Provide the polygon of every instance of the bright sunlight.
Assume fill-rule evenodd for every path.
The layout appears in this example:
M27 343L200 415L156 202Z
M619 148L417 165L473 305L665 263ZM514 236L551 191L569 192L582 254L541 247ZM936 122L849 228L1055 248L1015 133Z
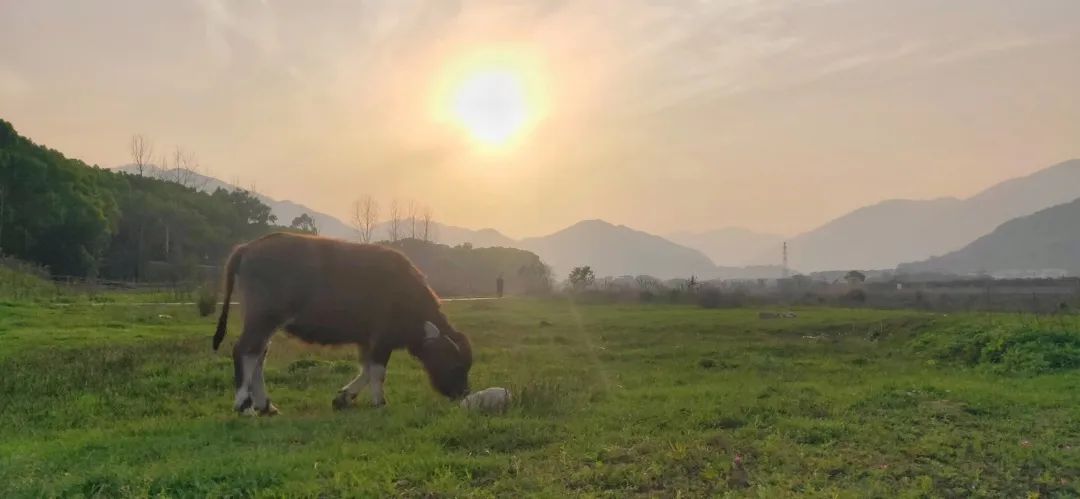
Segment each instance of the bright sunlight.
M479 71L465 78L453 94L452 111L456 121L476 140L485 146L497 146L504 145L520 132L526 123L528 108L525 88L520 76L511 71L500 69Z

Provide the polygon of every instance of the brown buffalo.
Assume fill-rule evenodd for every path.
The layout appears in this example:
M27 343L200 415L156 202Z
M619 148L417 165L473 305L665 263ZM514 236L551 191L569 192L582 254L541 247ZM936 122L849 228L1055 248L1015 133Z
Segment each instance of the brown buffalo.
M271 336L280 328L304 341L325 345L358 344L363 371L337 393L332 405L338 409L348 406L365 386L370 384L373 404L384 405L383 384L391 351L404 348L421 361L435 389L449 398L460 398L468 393L468 374L472 360L470 344L466 336L454 329L440 309L439 299L427 284L425 278L406 256L396 250L376 245L350 243L326 238L279 233L266 236L235 248L226 265L224 303L212 344L216 351L225 336L231 295L238 277L244 316L244 330L233 350L236 395L234 409L242 412L251 408L264 415L278 412L266 393L263 377L263 365Z

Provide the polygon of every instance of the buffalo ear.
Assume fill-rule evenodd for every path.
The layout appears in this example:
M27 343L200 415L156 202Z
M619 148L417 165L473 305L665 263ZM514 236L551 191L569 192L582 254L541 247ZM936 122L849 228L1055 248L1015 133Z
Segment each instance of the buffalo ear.
M439 338L442 334L436 325L429 321L424 322L425 340L431 340Z

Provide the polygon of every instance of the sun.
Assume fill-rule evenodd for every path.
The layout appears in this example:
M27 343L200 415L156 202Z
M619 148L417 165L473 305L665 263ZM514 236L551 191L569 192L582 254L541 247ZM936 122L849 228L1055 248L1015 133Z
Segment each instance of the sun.
M481 155L499 157L519 151L530 144L530 136L541 132L552 109L553 98L549 67L542 53L533 48L521 45L494 45L454 54L448 53L443 60L444 66L434 75L429 103L432 121L446 137L456 141L464 138L470 150Z
M467 74L457 85L451 97L451 113L455 122L460 126L475 140L485 146L494 147L506 145L522 132L529 120L529 101L527 87L520 74L510 69L483 69Z

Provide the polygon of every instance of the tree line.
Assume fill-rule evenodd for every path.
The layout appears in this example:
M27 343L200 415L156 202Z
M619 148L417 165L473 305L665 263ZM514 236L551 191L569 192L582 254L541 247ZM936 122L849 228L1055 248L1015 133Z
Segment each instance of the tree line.
M20 136L9 122L0 119L0 253L45 266L55 275L132 280L145 280L151 267L164 268L175 274L191 275L193 266L218 264L235 244L274 230L281 230L269 208L248 191L218 189L211 193L203 192L183 181L116 172L86 164ZM132 141L132 155L140 169L146 166L150 152L143 140L138 137ZM175 172L181 176L195 160L177 147Z
M387 241L394 243L404 239L414 239L426 242L436 241L434 214L430 206L422 205L414 201L405 202L394 198L389 204L384 224L379 202L369 195L364 195L353 202L350 222L360 242L373 243L378 241L376 231L381 225L385 227Z
M544 295L553 291L554 280L550 267L544 264L536 254L521 249L499 247L475 248L466 243L452 247L415 238L407 237L394 242L386 241L381 243L397 249L406 254L426 276L429 284L442 296L467 296L490 295L496 293L496 280L501 277L504 281L506 294Z
M199 183L194 156L178 147L153 165L153 145L140 135L134 135L129 147L134 167L131 174L92 166L20 136L11 124L0 119L0 254L45 267L52 275L153 282L216 279L220 265L234 246L274 231L319 233L314 220L306 212L280 225L270 208L250 191L218 189L207 193ZM359 240L396 247L415 261L439 293L450 295L494 293L496 279L503 276L509 293L546 293L552 289L551 271L534 253L508 248L473 248L468 244L452 247L436 244L432 210L417 203L390 202L385 223L381 224L379 205L368 195L354 203L353 224ZM377 236L374 231L380 226L387 232Z

